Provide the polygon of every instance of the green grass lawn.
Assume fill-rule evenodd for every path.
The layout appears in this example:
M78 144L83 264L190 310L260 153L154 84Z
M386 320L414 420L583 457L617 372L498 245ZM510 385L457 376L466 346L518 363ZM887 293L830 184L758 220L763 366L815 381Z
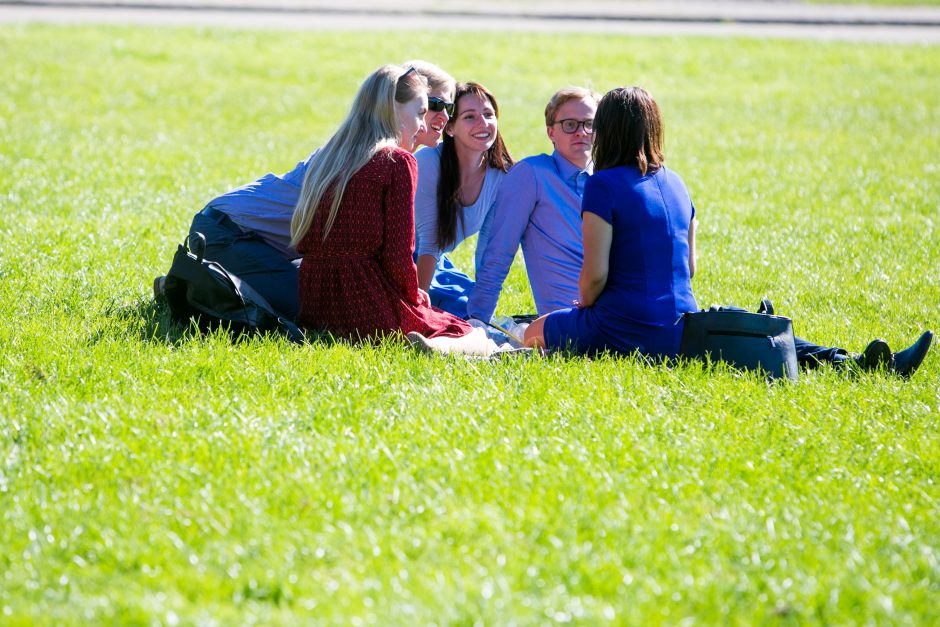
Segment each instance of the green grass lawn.
M940 350L909 383L883 373L849 378L824 367L781 386L723 368L651 366L632 359L524 359L487 363L423 356L392 340L377 346L200 337L173 325L149 293L153 277L164 272L195 211L216 194L268 171L284 172L325 140L344 114L359 81L380 63L422 56L490 87L499 99L506 142L517 158L548 148L540 113L552 91L566 84L644 84L657 97L666 117L668 162L689 184L700 217L698 302L753 306L767 294L803 336L857 350L878 335L899 348L938 322L940 299L940 56L935 48L834 43L522 34L341 34L4 25L0 34L0 448L0 624L523 624L928 624L936 621L940 586ZM520 259L499 305L504 314L533 310ZM456 259L468 267L473 251L464 245Z

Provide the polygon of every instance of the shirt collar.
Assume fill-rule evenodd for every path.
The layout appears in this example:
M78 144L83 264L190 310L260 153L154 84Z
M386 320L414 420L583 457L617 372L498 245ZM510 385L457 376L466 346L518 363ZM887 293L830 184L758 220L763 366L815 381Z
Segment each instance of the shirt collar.
M558 171L563 180L567 181L571 181L574 179L575 175L583 171L590 175L592 171L592 164L589 163L586 169L582 170L560 155L556 149L551 155L556 165Z

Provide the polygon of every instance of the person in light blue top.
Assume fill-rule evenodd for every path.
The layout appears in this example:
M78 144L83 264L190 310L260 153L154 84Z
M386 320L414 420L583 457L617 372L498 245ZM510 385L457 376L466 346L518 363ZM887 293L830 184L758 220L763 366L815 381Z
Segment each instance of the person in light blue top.
M476 200L472 205L460 207L460 219L456 222L455 240L444 247L438 243L438 213L437 190L440 180L442 144L436 147L422 150L416 154L419 172L419 180L415 198L416 242L416 258L433 257L436 261L455 249L457 245L471 235L479 233L477 251L483 250L479 243L489 236L480 231L496 200L498 191L506 174L501 169L490 167L486 168L482 185Z
M455 100L455 114L444 129L443 143L435 148L417 152L418 180L415 203L416 259L419 286L430 294L432 304L460 317L466 317L466 293L473 284L467 275L456 270L444 254L452 250L466 238L480 231L477 252L483 251L489 234L484 225L495 201L498 188L513 162L498 130L498 106L493 95L478 83L462 83L457 86Z
M207 206L212 207L226 214L242 231L255 233L288 260L301 257L290 245L290 231L283 226L290 223L309 163L315 152L287 172L281 175L269 173L252 182L225 193L208 202Z
M599 96L596 92L581 87L568 87L555 92L545 109L546 132L554 147L554 152L525 158L513 166L501 187L487 226L488 238L477 268L476 281L469 295L467 309L470 319L491 321L502 287L521 242L528 277L538 313L544 315L552 311L568 307L578 298L577 281L583 259L581 205L585 182L593 169L590 162L593 136L593 121Z
M217 262L246 282L264 297L275 310L293 320L299 309L297 286L300 256L290 245L290 223L312 155L283 175L269 173L252 182L234 189L211 200L193 219L189 232L199 232L206 236L206 258Z
M299 310L298 281L301 257L290 245L290 225L314 151L290 171L281 175L270 173L213 199L193 219L190 232L201 232L206 238L206 258L217 262L246 282L264 297L275 310L290 319L295 318ZM401 65L413 69L428 81L428 110L425 117L425 125L410 148L413 152L421 145L436 146L443 130L453 111L455 79L437 65L415 59ZM154 281L154 297L161 297L165 278L161 276Z

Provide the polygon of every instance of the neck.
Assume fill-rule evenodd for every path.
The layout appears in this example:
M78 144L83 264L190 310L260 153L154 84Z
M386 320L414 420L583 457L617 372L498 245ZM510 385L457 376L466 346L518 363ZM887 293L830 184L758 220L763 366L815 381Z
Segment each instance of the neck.
M586 170L590 161L590 156L588 155L572 160L565 157L559 152L559 156L567 160L575 166L580 170Z
M485 152L467 150L455 145L455 150L458 162L461 172L468 172L474 170L480 170L485 169Z

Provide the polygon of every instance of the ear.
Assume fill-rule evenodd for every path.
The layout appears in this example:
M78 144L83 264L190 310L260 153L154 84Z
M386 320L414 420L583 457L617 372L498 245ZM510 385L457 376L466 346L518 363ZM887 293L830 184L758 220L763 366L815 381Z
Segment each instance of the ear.
M555 130L554 126L546 126L546 132L549 139L552 144L555 145Z

